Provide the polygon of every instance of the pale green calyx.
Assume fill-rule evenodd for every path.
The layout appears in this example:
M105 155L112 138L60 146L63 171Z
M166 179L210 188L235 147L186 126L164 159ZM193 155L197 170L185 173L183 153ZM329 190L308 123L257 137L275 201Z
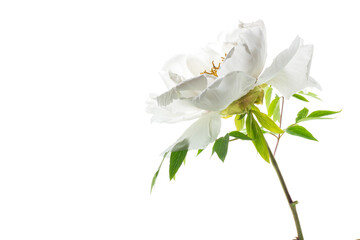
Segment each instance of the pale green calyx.
M239 99L238 99L233 102L225 109L220 112L221 115L226 118L231 116L235 114L242 114L248 112L254 104L261 104L263 103L264 93L262 86L256 86L255 88L250 91L244 96Z

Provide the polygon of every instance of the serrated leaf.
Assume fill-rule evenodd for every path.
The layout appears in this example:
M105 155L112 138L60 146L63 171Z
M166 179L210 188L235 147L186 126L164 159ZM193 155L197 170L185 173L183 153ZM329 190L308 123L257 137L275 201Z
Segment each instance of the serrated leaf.
M321 100L318 96L317 94L310 92L304 93L306 92L301 91L298 93L312 97L321 101Z
M303 108L303 109L299 111L296 118L296 122L298 122L302 119L306 117L309 111L307 108Z
M315 117L317 118L330 115L335 114L341 112L341 109L340 111L336 111L322 110L317 110L319 111L315 111L308 115L310 116L307 117L311 118L315 118Z
M245 114L241 114L243 115L236 115L234 119L235 124L237 131L239 131L243 129L245 124L245 120L244 118Z
M280 98L278 97L274 97L276 98L272 100L269 107L268 111L268 115L270 118L273 114L275 109L279 103Z
M259 111L253 111L253 112L255 115L260 124L265 128L274 133L278 133L279 134L284 133L284 131L278 127L276 123L269 117L265 114Z
M292 125L286 129L286 132L292 135L302 137L311 140L318 141L307 129L301 126L297 125Z
M256 121L253 116L251 112L249 112L246 121L246 128L248 132L248 136L253 139L252 141L256 149L262 158L269 163L269 153L267 148L267 144L261 129Z
M197 155L195 156L197 156L205 149L198 149Z
M270 105L271 101L272 92L273 90L271 86L268 86L268 87L265 92L265 101L267 110L269 110Z
M167 154L168 153L165 153L161 163L160 164L158 168L158 169L154 175L152 180L150 194L152 193L153 188L155 184L160 170L165 158Z
M294 94L292 95L293 97L306 102L309 102L306 98L298 94Z
M243 133L242 133L238 131L233 131L229 133L229 136L244 140L252 140L252 139Z
M218 138L215 142L213 146L212 155L215 151L220 160L221 159L224 162L225 159L227 154L229 139L229 134L226 134L224 137Z
M183 150L174 152L171 152L170 158L170 162L169 171L170 180L175 179L175 176L178 170L182 164L183 163L188 151L187 149Z

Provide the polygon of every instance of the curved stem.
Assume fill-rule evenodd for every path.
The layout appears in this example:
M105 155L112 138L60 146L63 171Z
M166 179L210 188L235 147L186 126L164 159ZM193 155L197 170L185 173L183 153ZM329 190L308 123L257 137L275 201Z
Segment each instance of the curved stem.
M290 195L282 175L275 158L269 146L266 147L268 147L269 155L270 153L271 162L276 172L279 179L284 192L292 212L294 219L298 235L298 240L304 240L300 223L297 212L296 207L297 201L293 201Z

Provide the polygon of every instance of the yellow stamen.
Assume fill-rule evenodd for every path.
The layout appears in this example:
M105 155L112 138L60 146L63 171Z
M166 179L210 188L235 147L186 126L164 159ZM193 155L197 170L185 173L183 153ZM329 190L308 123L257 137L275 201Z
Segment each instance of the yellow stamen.
M212 75L216 77L218 77L218 76L217 72L220 67L222 61L223 62L225 59L227 55L226 53L225 56L225 57L221 57L222 60L219 64L218 62L218 66L215 66L215 64L213 60L212 63L212 67L209 72L206 69L205 71L200 73L201 74L207 74Z

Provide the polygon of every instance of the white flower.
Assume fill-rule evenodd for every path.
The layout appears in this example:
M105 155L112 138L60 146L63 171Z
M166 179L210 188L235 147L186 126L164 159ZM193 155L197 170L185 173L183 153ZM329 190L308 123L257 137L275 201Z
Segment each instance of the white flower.
M287 100L293 94L307 87L315 87L320 88L319 84L309 75L313 50L313 45L304 45L302 38L296 37L289 48L284 50L274 59L272 64L263 71L266 58L266 35L264 23L260 20L249 24L240 23L238 27L230 32L220 35L218 43L209 45L196 54L175 56L166 63L161 73L163 79L169 90L148 102L147 111L153 114L152 121L172 123L192 119L197 119L174 144L167 148L164 152L188 149L203 149L217 138L221 127L221 114L230 104L246 95L252 90L264 83L273 85Z

